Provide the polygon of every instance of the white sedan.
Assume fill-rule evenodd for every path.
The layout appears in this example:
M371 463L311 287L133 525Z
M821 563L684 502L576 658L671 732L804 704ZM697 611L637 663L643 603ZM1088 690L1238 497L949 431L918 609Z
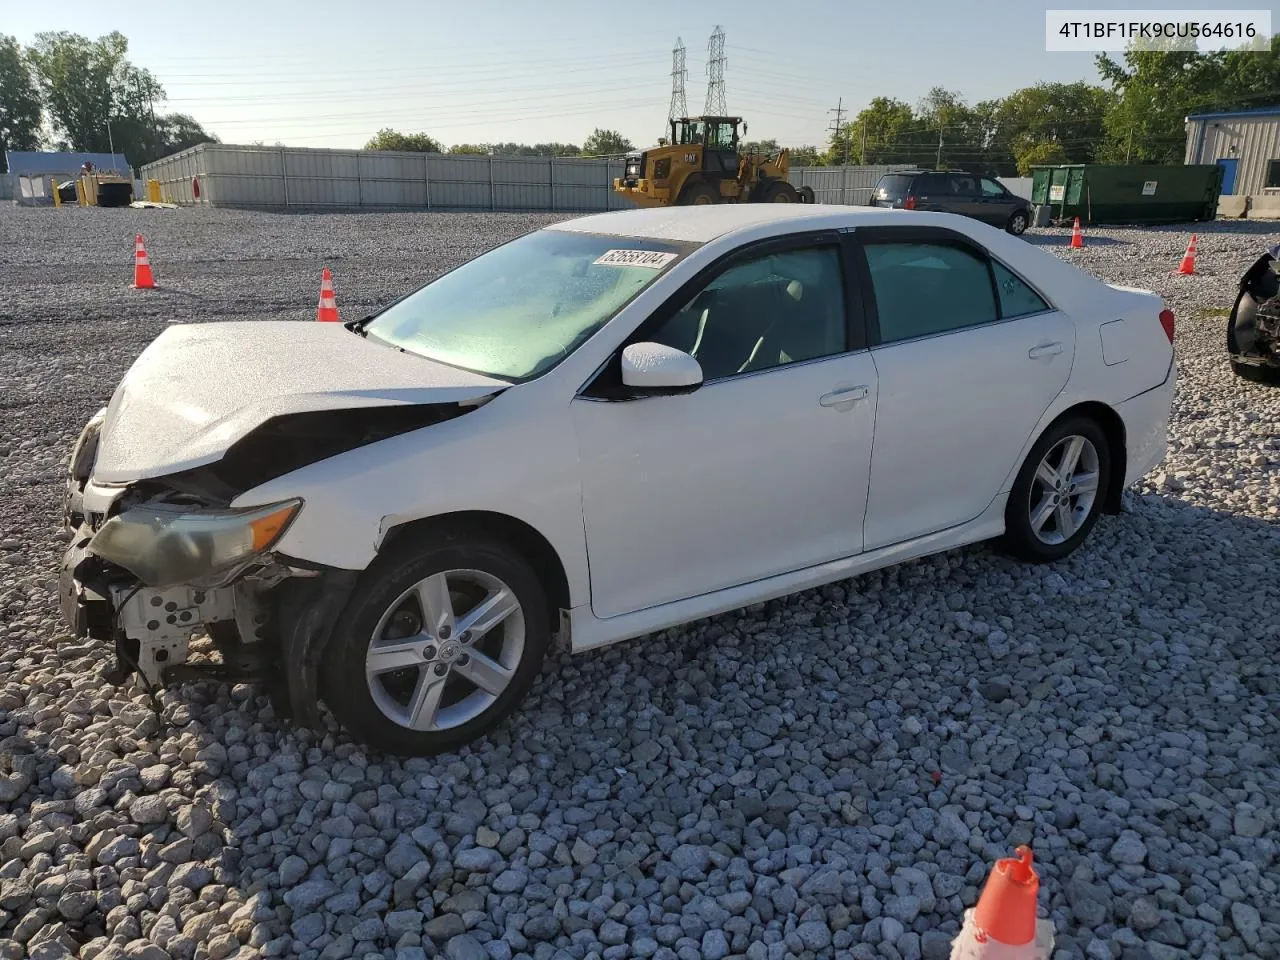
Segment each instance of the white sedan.
M1153 293L1108 285L1017 237L958 215L827 206L730 205L597 214L543 228L483 254L363 320L345 325L267 322L173 325L147 347L72 451L66 517L74 535L64 563L62 610L76 632L114 644L117 682L136 671L148 687L205 676L266 681L297 722L314 724L321 699L354 736L396 755L431 754L473 741L514 709L534 681L554 637L578 652L991 537L1028 562L1053 562L1080 547L1101 512L1118 512L1122 490L1162 461L1174 384L1173 315ZM190 638L208 633L222 657L188 657Z

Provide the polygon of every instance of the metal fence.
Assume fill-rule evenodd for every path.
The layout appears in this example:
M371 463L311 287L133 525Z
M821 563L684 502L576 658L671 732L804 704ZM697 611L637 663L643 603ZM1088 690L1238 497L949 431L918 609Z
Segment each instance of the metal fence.
M809 186L814 192L815 203L863 205L867 203L878 180L885 174L897 170L914 168L910 165L791 167L790 180L796 187Z
M181 204L276 208L423 208L449 210L587 211L630 208L629 202L611 190L612 179L623 174L622 160L568 158L449 155L383 151L350 151L298 148L268 148L204 144L144 166L143 178L160 180L165 197Z
M14 177L10 174L5 174L0 177L0 201L12 200L14 196Z
M176 203L234 207L287 208L423 208L447 210L515 210L565 212L631 209L633 204L612 190L612 181L623 174L622 160L568 158L449 155L380 151L358 151L203 144L142 167L142 178L160 180L165 197ZM792 167L792 184L812 187L817 203L864 204L880 175L903 166Z

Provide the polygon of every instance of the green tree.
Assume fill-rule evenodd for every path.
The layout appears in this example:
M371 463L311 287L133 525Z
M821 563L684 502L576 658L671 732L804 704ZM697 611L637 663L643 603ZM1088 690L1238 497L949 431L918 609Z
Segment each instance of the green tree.
M910 142L913 136L920 142L920 126L910 105L892 98L876 97L849 123L842 125L832 138L829 155L833 164L875 164L917 162Z
M208 132L193 118L186 114L172 113L157 118L156 131L161 147L161 155L167 155L181 151L202 143L209 142L216 143L220 142L217 136Z
M1226 90L1225 52L1202 53L1172 49L1172 41L1132 44L1125 53L1123 65L1105 54L1096 56L1097 69L1116 96L1105 117L1106 140L1099 152L1099 160L1126 163L1180 163L1185 153L1185 116L1196 110L1215 107L1230 108L1249 95L1247 90Z
M1011 155L1022 166L1022 155L1048 143L1058 144L1063 160L1036 162L1088 163L1094 160L1106 137L1105 116L1113 104L1113 94L1104 88L1081 82L1069 83L1042 83L1015 91L1000 102L995 112L990 153L1006 162Z
M742 142L740 148L741 152L747 153L770 154L777 153L781 148L775 139L767 139Z
M490 147L485 144L473 144L465 143L451 146L448 151L449 154L462 155L490 155Z
M627 153L635 149L632 143L617 131L596 128L584 142L582 148L582 154L589 156L613 156Z
M826 161L825 157L816 146L807 145L794 148L790 151L790 165L795 166L822 166Z
M0 163L4 162L4 150L36 150L40 143L41 103L34 73L15 38L0 34Z
M153 152L140 134L149 127L151 105L164 97L163 88L148 71L136 68L127 60L128 40L116 31L95 41L69 32L39 33L29 55L37 71L50 117L55 127L75 150L103 152L113 144L133 160L142 159L136 155ZM123 142L115 142L116 126L121 130Z
M393 151L435 153L443 152L440 142L425 133L405 134L389 128L382 128L365 145L364 149L374 151Z
M1016 168L1019 176L1029 176L1031 172L1031 167L1035 165L1044 165L1059 164L1071 162L1063 145L1055 141L1044 141L1038 142L1022 141L1016 149Z

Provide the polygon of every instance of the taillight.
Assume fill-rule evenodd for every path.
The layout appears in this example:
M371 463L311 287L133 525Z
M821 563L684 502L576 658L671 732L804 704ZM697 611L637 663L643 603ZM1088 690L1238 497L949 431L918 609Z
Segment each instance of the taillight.
M916 199L914 195L908 195L904 201L904 209L911 210L916 209Z
M1159 318L1161 324L1171 344L1174 342L1175 332L1175 316L1173 312L1166 308L1161 311Z

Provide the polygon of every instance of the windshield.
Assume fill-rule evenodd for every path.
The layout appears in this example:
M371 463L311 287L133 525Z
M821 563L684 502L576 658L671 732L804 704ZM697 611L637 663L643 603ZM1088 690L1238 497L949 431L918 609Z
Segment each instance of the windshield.
M369 337L433 360L502 379L522 380L538 376L565 358L610 320L614 314L696 245L544 229L496 248L446 274L385 309L364 327Z

